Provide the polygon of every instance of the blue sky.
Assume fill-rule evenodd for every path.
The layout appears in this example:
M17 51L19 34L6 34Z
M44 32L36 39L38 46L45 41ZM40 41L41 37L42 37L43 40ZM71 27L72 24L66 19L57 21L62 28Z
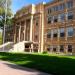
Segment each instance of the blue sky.
M41 2L48 2L52 0L12 0L12 7L11 7L14 14L17 10L18 10L24 6L28 5L29 4L35 4Z

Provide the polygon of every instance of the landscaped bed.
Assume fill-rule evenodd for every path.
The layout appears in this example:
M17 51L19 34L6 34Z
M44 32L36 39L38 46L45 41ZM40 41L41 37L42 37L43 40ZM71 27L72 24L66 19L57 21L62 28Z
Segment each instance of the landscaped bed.
M16 53L0 53L0 60L8 61L22 66L25 67L27 67L39 70L45 72L55 75L75 75L75 56L62 56L58 55L46 54L30 54Z

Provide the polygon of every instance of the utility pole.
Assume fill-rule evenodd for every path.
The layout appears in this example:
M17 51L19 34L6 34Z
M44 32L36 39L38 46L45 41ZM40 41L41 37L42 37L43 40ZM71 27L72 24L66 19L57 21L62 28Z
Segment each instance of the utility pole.
M5 42L5 30L6 26L7 14L7 0L5 0L5 7L4 5L5 11L5 19L3 32L3 45ZM4 51L4 46L3 48L3 53Z

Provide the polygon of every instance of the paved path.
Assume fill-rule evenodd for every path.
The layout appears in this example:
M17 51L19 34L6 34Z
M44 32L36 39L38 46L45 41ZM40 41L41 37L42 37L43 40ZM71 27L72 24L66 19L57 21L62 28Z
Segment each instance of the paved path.
M49 74L43 73L38 71L27 68L26 68L12 64L8 62L4 61L0 61L0 75L51 75Z

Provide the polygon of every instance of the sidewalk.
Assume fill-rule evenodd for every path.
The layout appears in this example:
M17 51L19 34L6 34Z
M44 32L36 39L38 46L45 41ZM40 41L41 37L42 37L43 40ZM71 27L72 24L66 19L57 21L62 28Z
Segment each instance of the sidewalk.
M26 68L19 66L18 66L14 64L12 64L8 62L4 61L0 61L0 75L51 75L49 74L43 73L38 71L27 68Z

